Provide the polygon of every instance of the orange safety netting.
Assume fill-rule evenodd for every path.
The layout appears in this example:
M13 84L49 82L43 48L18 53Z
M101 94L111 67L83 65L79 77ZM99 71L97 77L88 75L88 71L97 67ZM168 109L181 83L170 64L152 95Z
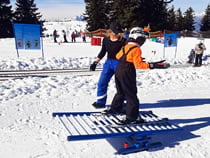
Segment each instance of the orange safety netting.
M105 37L106 35L107 30L103 29L98 29L98 30L90 32L84 32L85 34L91 36L91 37L94 36Z
M163 32L161 31L158 31L154 32L150 32L150 38L163 37Z

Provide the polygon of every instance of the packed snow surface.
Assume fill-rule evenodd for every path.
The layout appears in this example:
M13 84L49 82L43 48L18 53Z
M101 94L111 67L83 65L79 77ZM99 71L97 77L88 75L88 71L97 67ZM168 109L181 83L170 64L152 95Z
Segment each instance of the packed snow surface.
M142 46L143 56L148 61L157 61L163 59L170 63L171 67L167 69L137 70L137 79L138 95L140 102L140 110L151 110L160 117L164 118L166 117L183 128L183 130L175 133L162 134L154 136L154 141L162 141L163 147L153 151L146 151L124 155L116 155L116 149L112 146L122 147L121 139L104 139L85 141L68 142L66 139L67 133L57 119L53 119L52 112L85 112L102 111L93 108L91 105L96 99L97 83L100 75L100 71L88 76L82 76L74 73L60 74L43 78L35 77L29 77L21 79L11 79L4 81L0 81L0 157L5 158L95 158L113 158L124 157L135 158L139 157L144 158L210 158L210 118L209 114L210 108L210 100L209 96L210 92L210 56L210 40L206 38L204 42L207 48L204 54L203 66L199 67L193 67L193 65L187 64L188 56L191 50L199 40L195 38L182 38L178 40L178 48L163 48L162 44L153 42L149 40ZM79 36L76 43L53 43L52 37L43 39L44 59L41 50L19 50L19 59L14 44L14 39L0 39L0 71L11 70L56 69L87 68L94 60L100 50L101 46L91 46L89 38L84 44ZM109 84L107 105L110 104L116 91L114 77ZM98 66L102 67L105 60L105 57Z

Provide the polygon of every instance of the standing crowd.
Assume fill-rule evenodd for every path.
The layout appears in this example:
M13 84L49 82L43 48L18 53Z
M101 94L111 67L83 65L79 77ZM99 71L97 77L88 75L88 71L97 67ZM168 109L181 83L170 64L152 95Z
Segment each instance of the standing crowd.
M76 42L76 38L81 36L83 42L86 42L86 37L85 33L81 32L79 32L75 31L70 34L64 30L62 30L62 38L64 38L60 41L58 41L58 39L60 36L61 35L57 33L59 32L55 29L53 32L52 36L53 36L54 43L62 42L67 43L70 41L66 40L69 38L72 43L75 43Z

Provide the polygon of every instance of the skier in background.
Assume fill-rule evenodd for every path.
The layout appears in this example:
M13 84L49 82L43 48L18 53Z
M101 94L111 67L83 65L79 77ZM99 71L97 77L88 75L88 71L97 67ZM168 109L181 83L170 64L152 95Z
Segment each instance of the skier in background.
M66 43L68 43L66 36L66 34L65 30L62 30L64 41Z
M118 60L116 59L116 55L124 44L125 44L125 40L123 37L123 31L121 27L118 23L114 22L113 21L110 25L110 29L107 31L108 37L104 37L103 41L102 42L102 47L97 57L94 62L90 65L90 71L95 71L95 69L97 65L100 61L106 54L107 52L107 59L104 64L103 67L103 69L101 73L100 78L98 82L97 93L97 101L92 104L95 108L105 108L105 106L107 98L107 92L108 84L115 72L116 68L118 64Z
M75 42L76 42L76 34L73 32L71 35L72 43Z
M129 33L130 33L128 29L126 28L125 27L124 36L126 40L129 38Z
M188 59L188 63L193 64L194 62L195 57L195 53L194 49L191 49L190 53L188 57L189 61Z
M57 39L58 33L57 35L57 30L55 30L54 29L53 34L54 43L57 43Z
M83 42L86 42L86 37L85 33L81 32L81 35Z
M201 42L198 44L196 44L195 49L195 56L196 54L195 59L195 65L193 66L198 67L202 65L202 58L204 50L206 50L206 49L205 45Z

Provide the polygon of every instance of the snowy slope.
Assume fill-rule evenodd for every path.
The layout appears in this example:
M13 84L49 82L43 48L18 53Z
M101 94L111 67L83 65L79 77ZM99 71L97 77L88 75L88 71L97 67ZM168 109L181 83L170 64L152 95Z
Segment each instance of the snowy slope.
M187 56L198 40L193 38L180 38L176 54L174 48L165 48L165 57L172 66L178 65L182 65L182 68L171 68L163 70L148 70L138 71L137 76L138 95L141 103L140 110L151 110L161 117L167 117L174 122L181 126L185 130L174 133L163 134L153 137L154 141L160 140L163 144L163 148L153 151L146 151L130 154L125 156L121 155L115 155L116 149L112 146L122 145L121 139L93 140L89 141L67 142L66 139L67 134L64 128L57 120L52 118L52 112L69 111L101 111L90 107L96 98L96 93L97 83L100 73L95 73L91 76L79 76L72 74L60 75L43 78L30 77L28 78L0 82L0 157L11 158L80 158L108 158L124 157L135 158L139 157L146 158L210 158L210 138L209 133L210 129L209 125L210 119L209 115L210 105L209 91L210 79L210 59L206 58L202 67L196 68L191 65L186 66ZM45 58L42 60L40 51L20 51L20 58L17 58L14 43L14 39L0 39L0 70L7 70L36 69L71 68L88 67L100 50L100 46L91 46L89 42L85 43L80 42L76 43L63 43L60 45L53 43L51 37L44 40L44 48ZM149 41L148 40L142 48L144 57L149 61L163 59L163 45ZM115 84L113 78L109 85L107 104L110 104L115 92ZM206 38L205 42L207 49L204 55L209 55L210 44L210 40ZM151 53L155 50L156 54ZM103 64L103 60L99 67Z

